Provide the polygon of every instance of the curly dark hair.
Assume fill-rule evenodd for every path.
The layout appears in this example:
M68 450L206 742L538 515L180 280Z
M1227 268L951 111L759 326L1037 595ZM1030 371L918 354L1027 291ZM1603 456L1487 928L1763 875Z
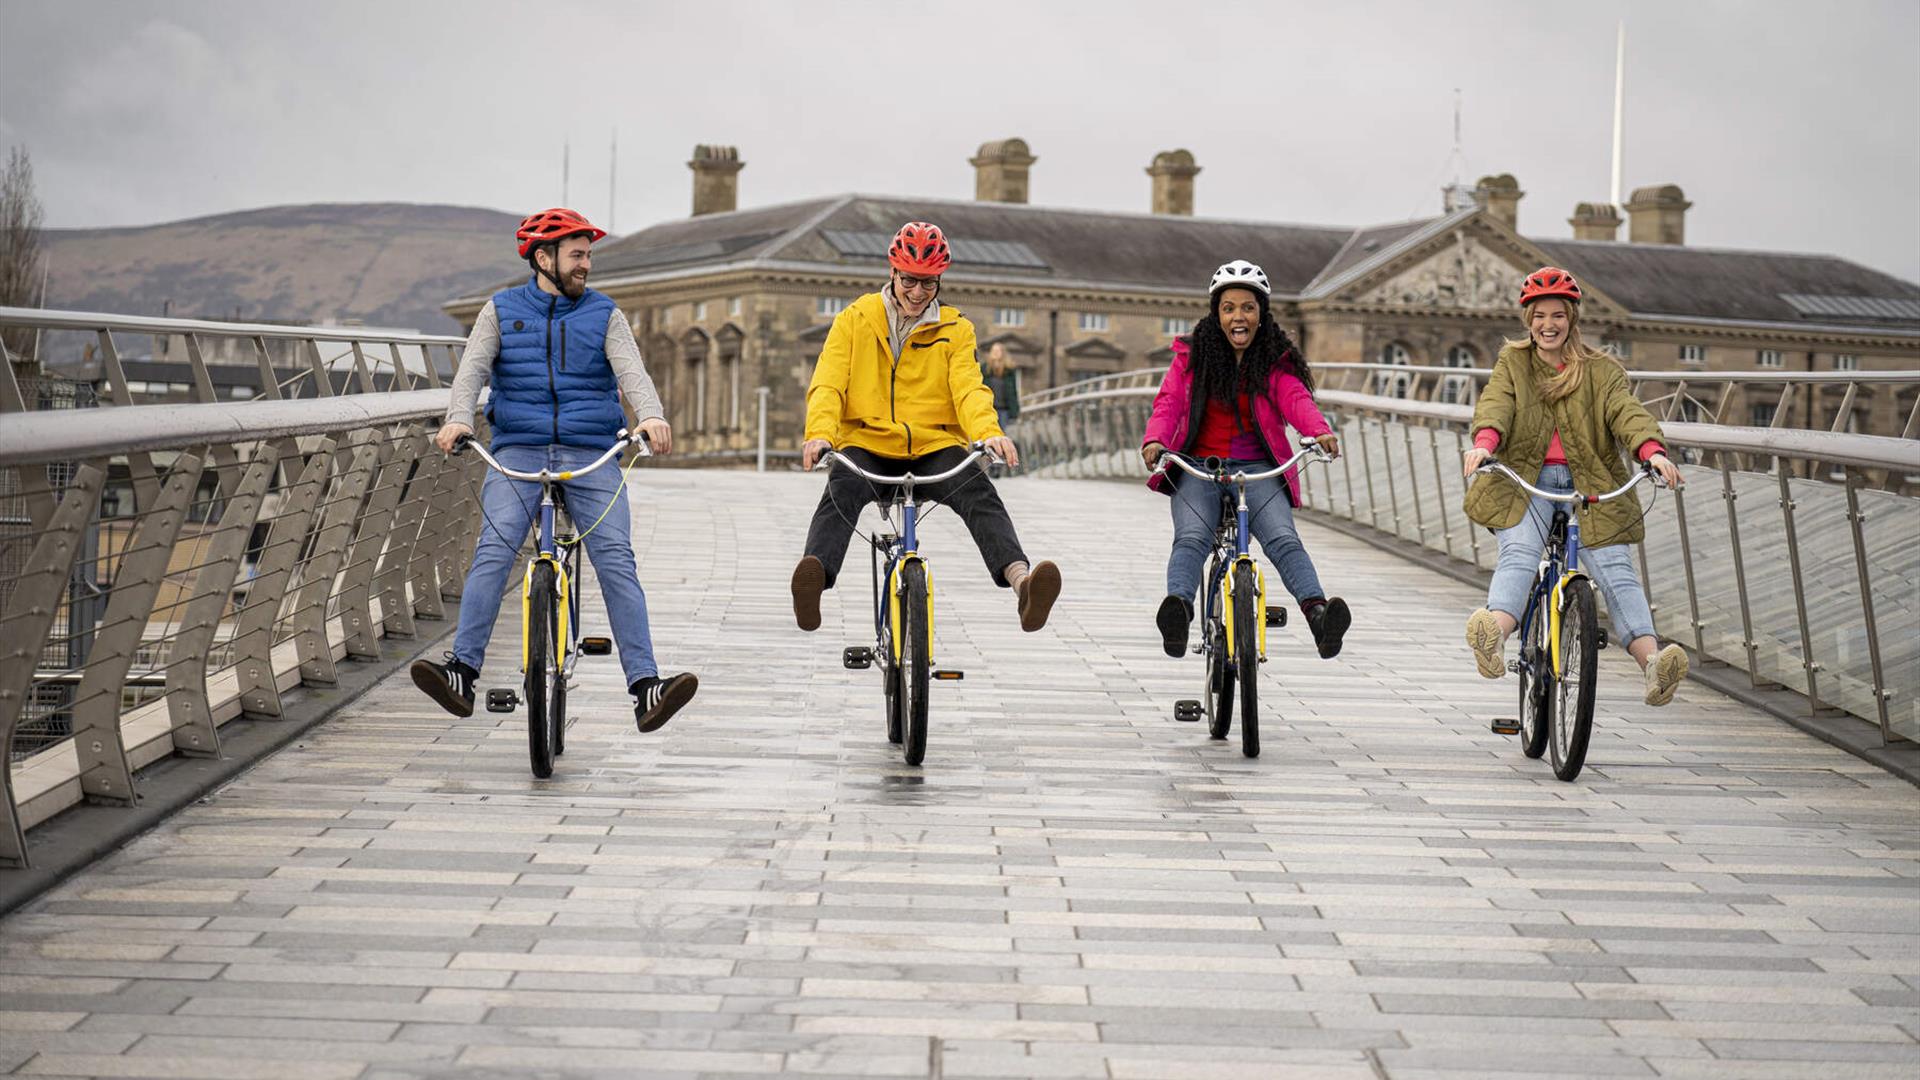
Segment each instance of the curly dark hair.
M1188 338L1190 361L1198 387L1208 397L1231 404L1240 395L1254 396L1265 393L1275 370L1291 373L1301 380L1311 394L1315 388L1307 359L1272 316L1266 298L1260 297L1260 323L1242 361L1236 365L1233 350L1217 318L1217 296L1211 301L1209 313L1197 322Z

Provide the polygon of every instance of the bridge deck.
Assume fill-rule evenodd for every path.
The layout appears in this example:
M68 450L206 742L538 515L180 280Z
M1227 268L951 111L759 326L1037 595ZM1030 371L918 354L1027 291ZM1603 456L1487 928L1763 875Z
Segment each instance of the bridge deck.
M883 739L877 673L842 670L839 647L864 640L867 586L861 557L813 636L793 629L784 588L819 481L791 475L644 472L635 531L663 662L697 669L704 687L693 708L655 736L637 736L613 659L588 660L569 750L552 782L529 779L520 714L448 718L398 676L235 783L0 924L0 1069L27 1075L312 1078L739 1075L1405 1078L1525 1074L1691 1077L1915 1076L1920 1050L1920 792L1873 767L1695 685L1666 710L1646 709L1623 651L1604 652L1595 746L1585 775L1568 786L1485 725L1512 708L1513 684L1477 678L1459 630L1477 592L1325 531L1304 533L1324 577L1357 611L1345 656L1319 662L1297 618L1263 673L1265 756L1253 762L1170 714L1198 685L1197 661L1165 658L1152 627L1170 531L1164 501L1134 486L1025 479L1002 486L1031 552L1062 563L1067 589L1048 631L1024 636L952 515L936 514L925 532L938 577L938 659L967 679L937 686L927 766L906 768ZM518 622L509 605L483 685L508 685Z

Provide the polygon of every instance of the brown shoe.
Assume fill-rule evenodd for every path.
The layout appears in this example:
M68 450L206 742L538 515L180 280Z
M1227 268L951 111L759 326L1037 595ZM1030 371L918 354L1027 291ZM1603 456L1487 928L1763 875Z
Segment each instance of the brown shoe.
M820 602L826 583L824 566L817 557L806 555L800 560L792 575L791 586L794 613L799 629L810 632L818 629L821 623Z
M1042 561L1032 567L1016 589L1022 630L1029 632L1037 631L1045 626L1052 607L1060 592L1062 575L1052 561Z

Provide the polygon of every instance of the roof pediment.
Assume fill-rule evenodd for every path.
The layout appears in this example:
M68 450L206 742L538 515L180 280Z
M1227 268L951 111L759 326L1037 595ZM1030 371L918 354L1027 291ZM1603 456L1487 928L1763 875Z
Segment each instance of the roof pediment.
M1126 352L1105 339L1097 338L1089 338L1074 343L1065 347L1062 351L1068 356L1080 359L1099 359L1118 360L1126 357Z
M1012 331L1006 331L978 340L978 350L984 352L996 344L1003 345L1008 352L1022 354L1038 354L1044 347L1040 341Z

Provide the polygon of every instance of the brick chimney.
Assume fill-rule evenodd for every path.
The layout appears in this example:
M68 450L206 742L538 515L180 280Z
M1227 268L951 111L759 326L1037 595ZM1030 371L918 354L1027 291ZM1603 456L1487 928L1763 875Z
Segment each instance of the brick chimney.
M976 169L976 200L1024 204L1028 202L1028 179L1030 167L1036 160L1025 141L1016 137L982 143L976 156L968 160Z
M694 174L692 216L730 212L737 208L737 173L744 167L734 146L702 145L695 146L692 159L687 164Z
M1146 172L1152 179L1151 212L1155 214L1192 216L1194 212L1194 178L1202 169L1195 164L1193 155L1185 149L1177 149L1156 154Z
M1626 208L1630 218L1629 236L1630 242L1675 245L1684 245L1684 215L1691 205L1678 185L1667 184L1640 188L1633 191Z
M1517 230L1517 204L1525 195L1513 174L1500 174L1496 176L1484 176L1477 181L1474 193L1475 199L1490 212L1492 216L1502 221L1509 227Z
M1568 223L1573 227L1575 240L1615 241L1621 221L1617 209L1610 203L1581 202L1577 205Z

